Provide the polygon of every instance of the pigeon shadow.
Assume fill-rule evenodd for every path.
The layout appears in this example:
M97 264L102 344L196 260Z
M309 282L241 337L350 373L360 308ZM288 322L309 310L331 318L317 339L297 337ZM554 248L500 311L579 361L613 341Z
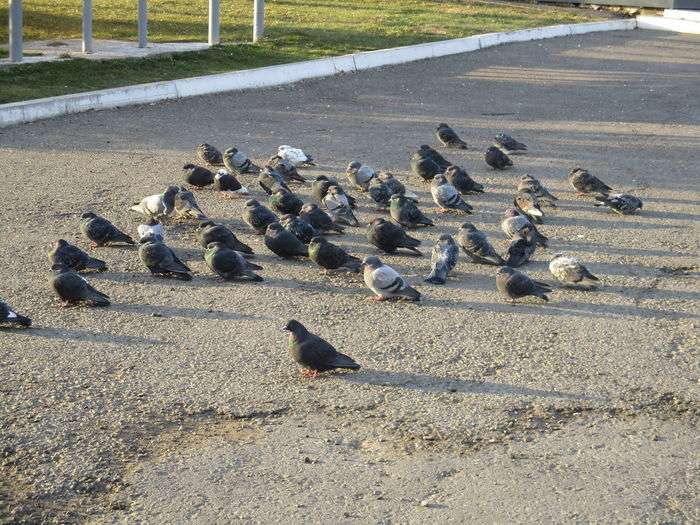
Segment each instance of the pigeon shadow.
M459 393L474 395L485 395L531 397L552 398L578 400L588 400L593 398L588 396L550 390L534 389L506 384L492 383L476 380L467 380L447 377L441 378L423 374L405 373L363 368L360 372L348 374L338 374L338 378L353 383L395 387L426 392L438 393L442 392Z
M74 330L54 328L42 328L35 326L36 330L28 331L27 335L34 337L67 341L71 340L85 342L83 341L127 345L137 344L154 345L161 345L170 344L170 342L156 339L138 336L120 335L102 332L92 332L84 330ZM114 309L117 305L112 306Z
M112 310L128 313L132 313L140 315L151 314L157 314L153 317L171 318L176 317L203 320L207 319L218 320L244 320L273 319L262 316L255 316L226 311L200 308L191 308L160 305L138 304L120 304L112 306Z

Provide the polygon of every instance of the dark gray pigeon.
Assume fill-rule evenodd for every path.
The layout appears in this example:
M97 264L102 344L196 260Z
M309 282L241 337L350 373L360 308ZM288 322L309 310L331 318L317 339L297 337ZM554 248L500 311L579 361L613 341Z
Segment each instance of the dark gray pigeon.
M184 176L185 182L190 185L196 190L199 190L206 186L210 185L214 183L214 173L208 169L194 164L188 163L183 166Z
M273 222L267 226L264 238L264 242L268 249L280 257L284 258L301 257L309 257L308 247L293 234L285 229L279 222Z
M509 135L505 133L498 133L495 137L494 145L500 149L507 154L515 154L527 151L527 146L524 144L519 142L514 139Z
M637 197L630 194L625 194L621 193L617 194L602 196L596 196L596 202L593 206L605 206L609 207L611 211L621 215L627 215L632 214L644 207L642 201Z
M175 196L175 211L178 217L186 219L202 220L206 220L207 218L200 208L193 193L185 188L180 186L180 191Z
M387 185L378 178L373 178L369 185L368 190L369 194L372 199L378 206L380 210L385 210L389 205L389 200L392 193Z
M508 247L506 264L512 268L519 267L528 262L536 249L536 245L532 239L532 232L526 232L524 237L517 237L512 239Z
M350 357L337 351L333 346L323 339L309 332L301 323L293 319L285 325L284 330L289 331L288 347L293 360L302 367L300 372L306 377L316 377L319 373L337 369L347 369L356 370L361 367Z
M324 237L320 236L316 236L311 241L309 245L309 258L326 272L343 268L358 273L361 266L361 261L357 258L349 254L342 248L330 242Z
M571 170L569 177L569 181L572 187L577 191L577 195L581 196L589 194L607 196L612 189L598 178L590 173L586 170L581 168L575 168Z
M453 185L460 193L464 195L482 193L484 192L484 186L474 181L464 169L453 165L446 169L444 174L449 183Z
M432 157L423 157L416 153L411 157L410 166L413 172L427 182L431 181L435 175L443 173L445 168L441 167Z
M444 175L438 174L433 179L431 186L431 193L433 200L438 206L437 213L445 213L451 211L467 214L472 214L473 207L463 200L462 196L453 185L449 183Z
M528 190L519 190L513 200L514 207L519 210L522 214L527 216L533 223L540 224L543 222L544 214L543 210L542 210L538 199L535 194Z
M245 255L253 255L253 250L251 247L239 240L233 232L223 224L219 224L209 220L199 224L197 234L201 247L206 248L209 244L217 242L232 250L239 252Z
M466 149L467 145L447 123L440 123L437 127L436 131L437 137L443 146L462 149Z
M242 185L238 179L232 175L224 168L218 170L214 177L214 190L217 191L222 192L221 195L228 198L232 198L234 194L243 195L248 195L249 193L248 189Z
M345 192L336 179L322 175L317 177L312 183L312 197L317 201L319 205L323 205L323 200L326 196L330 187L334 186L338 187L340 193L344 195L352 209L356 209L356 198Z
M243 220L254 229L256 233L261 235L265 234L268 225L279 220L278 219L277 215L254 199L250 200L246 201L243 213Z
M80 230L88 240L92 241L92 247L97 247L122 243L132 245L136 244L132 238L115 227L110 221L91 212L81 214Z
M197 157L203 162L209 165L214 166L223 166L223 160L221 152L215 147L207 143L203 143L197 146L196 151Z
M271 194L268 199L268 202L272 210L284 215L287 214L297 215L299 214L304 203L296 194L283 188L279 188Z
M235 147L230 147L223 154L223 161L224 165L229 172L238 174L251 173L256 174L260 171L260 167L253 163L245 154L241 152Z
M582 283L598 282L599 278L594 275L576 258L561 253L557 253L549 264L549 269L551 273L557 280L566 285L576 285Z
M517 190L518 192L525 191L529 191L537 197L543 202L553 207L556 207L555 201L559 199L552 194L541 184L539 180L525 173L520 179L518 183Z
M54 273L51 280L52 287L61 300L64 307L72 306L80 304L85 304L91 306L110 306L109 296L103 293L98 291L89 284L87 280L63 264L58 263L51 266Z
M415 228L419 226L434 226L434 223L421 212L414 200L401 195L392 195L390 199L390 213L392 218L401 225L408 228Z
M222 243L218 242L212 242L206 248L204 254L205 261L211 270L221 277L226 280L247 280L259 282L264 279L252 271L255 270L262 270L262 267L249 262L237 251L231 249Z
M150 236L140 240L139 255L140 259L153 275L168 277L172 277L188 281L192 279L191 271L189 267L179 260L171 248L157 238Z
M19 314L6 303L0 300L0 328L11 327L30 327L32 323L31 319L25 316Z
M408 235L402 227L394 223L381 218L375 218L370 223L367 230L367 237L369 242L385 253L394 254L398 248L405 248L422 257L422 253L417 248L422 242Z
M513 303L516 299L532 295L540 298L546 301L550 300L546 294L552 291L551 287L545 283L533 280L523 273L508 266L503 266L499 268L496 277L496 282L497 288L507 301Z
M380 171L377 178L379 181L385 184L389 191L389 196L395 194L405 195L406 189L403 183L402 183L392 174L384 171Z
M309 244L312 238L317 235L315 228L310 224L299 218L291 214L286 214L280 218L280 224L288 231L295 235L299 240L305 244Z
M485 234L479 230L471 223L465 221L461 226L457 234L457 242L465 254L473 263L499 266L504 264L504 261L489 242Z
M363 259L364 273L364 279L366 286L376 295L372 299L376 301L393 300L397 300L420 301L421 295L418 291L407 284L402 276L391 267L385 264L376 256L368 256Z
M444 234L439 237L438 241L433 247L431 259L431 272L424 281L427 282L440 285L445 284L448 275L454 268L458 262L459 254L459 248L452 237L448 234Z
M333 233L344 234L344 228L333 221L332 217L322 210L315 204L311 203L306 203L302 208L299 218L310 225L320 233Z
M485 154L485 161L488 165L494 169L499 170L504 170L509 167L513 166L513 163L509 157L499 149L494 146L490 146L487 150Z
M524 215L514 208L508 208L504 214L504 218L501 223L501 228L507 237L511 238L519 236L523 236L523 232L527 230L532 231L535 243L539 246L546 247L547 245L548 238L540 233L532 222Z
M433 160L441 169L441 173L451 165L453 164L446 159L436 150L428 145L421 145L416 154L419 158L429 158Z
M52 246L48 253L49 262L53 265L57 265L62 264L68 268L79 272L85 270L95 270L99 272L107 270L107 265L104 261L90 257L86 252L62 239L58 239Z

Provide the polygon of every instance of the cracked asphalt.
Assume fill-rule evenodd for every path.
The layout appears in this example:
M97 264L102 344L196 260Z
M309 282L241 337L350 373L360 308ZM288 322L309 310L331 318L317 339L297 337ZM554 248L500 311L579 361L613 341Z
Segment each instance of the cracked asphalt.
M31 331L0 331L0 522L322 522L326 523L511 522L698 522L698 245L700 117L700 36L635 30L506 45L472 53L280 87L82 114L0 130L0 171L5 205L0 209L0 295L35 322ZM445 287L426 285L430 257L383 257L424 293L421 304L372 304L359 276L322 276L310 262L277 260L241 220L243 199L227 201L206 189L197 196L203 209L254 247L265 281L259 284L221 283L206 268L191 224L170 224L167 241L194 269L192 283L151 278L131 248L98 249L111 270L87 278L114 301L109 309L60 308L50 289L46 250L59 237L87 248L78 231L80 213L92 209L133 234L139 219L127 211L132 203L177 181L199 142L237 146L262 162L283 142L309 150L320 164L303 175L340 174L353 158L396 173L416 194L437 227L416 231L426 255L441 232L454 233L464 218L437 215L426 185L408 172L408 157L421 143L433 144L435 124L448 121L470 145L468 150L443 152L488 188L485 194L468 198L477 211L470 219L503 250L507 243L497 226L522 173L533 174L561 199L559 209L548 210L542 230L552 241L523 270L537 279L551 281L546 264L560 250L578 256L603 283L597 292L556 288L549 303L505 304L496 292L493 269L461 261ZM303 380L289 359L282 327L292 316L364 365L360 371ZM576 196L565 179L572 166L586 167L613 187L640 195L645 207L637 216L617 217ZM483 152L497 131L508 131L530 147L508 172L495 172L484 166ZM334 240L359 257L372 252L362 227ZM379 213L360 195L358 217L364 225ZM308 201L309 187L298 191Z

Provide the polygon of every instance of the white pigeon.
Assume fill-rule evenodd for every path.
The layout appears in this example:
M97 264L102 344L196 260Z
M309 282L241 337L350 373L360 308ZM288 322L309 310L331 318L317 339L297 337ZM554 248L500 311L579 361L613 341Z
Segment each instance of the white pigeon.
M180 191L177 186L168 186L165 192L161 194L150 195L142 199L139 204L132 206L130 210L140 213L148 217L158 218L163 217L170 216L173 212L175 208L175 197Z
M567 285L578 284L587 281L592 285L592 281L599 281L598 277L594 275L576 258L561 253L557 253L549 264L549 269L552 274L558 280Z
M304 153L302 149L293 147L288 145L279 145L277 154L280 158L288 161L293 164L297 168L304 165L314 166L315 165L312 157Z
M159 236L161 240L165 240L165 230L162 224L155 219L151 217L146 223L141 224L137 227L137 231L140 240L148 236Z
M400 299L414 301L419 301L421 296L419 292L407 284L401 275L391 267L382 263L378 257L374 256L368 256L363 259L364 272L363 276L366 285L375 295L372 300L380 301L394 299Z

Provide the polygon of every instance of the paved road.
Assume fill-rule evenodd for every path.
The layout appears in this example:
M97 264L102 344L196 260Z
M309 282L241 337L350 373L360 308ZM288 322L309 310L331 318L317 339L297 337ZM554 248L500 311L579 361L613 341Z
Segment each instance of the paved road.
M79 115L0 131L0 171L3 183L0 244L2 295L35 319L35 330L2 333L0 514L3 520L194 522L353 522L698 521L697 448L698 153L700 146L700 37L634 30L495 47L480 52L276 88ZM112 308L59 309L48 287L45 251L59 237L86 246L77 233L78 214L92 208L132 232L138 221L126 211L132 202L177 180L196 143L235 144L262 161L281 143L301 144L321 161L308 175L339 173L352 158L400 173L439 226L418 232L427 252L440 232L454 232L462 218L436 216L426 187L408 173L408 154L421 143L432 143L434 125L449 121L469 143L470 150L446 154L489 188L486 194L471 199L477 211L472 220L504 248L498 224L520 174L533 173L562 198L560 208L548 214L543 230L553 241L525 270L540 279L549 279L546 262L559 250L581 257L604 282L600 291L555 290L548 304L505 305L494 288L494 269L462 262L443 288L424 285L428 258L385 257L425 294L421 305L371 304L359 278L323 277L306 261L283 262L272 256L240 220L242 201L226 201L207 191L199 199L209 215L234 227L256 249L266 282L258 285L223 284L209 276L190 225L172 225L168 240L191 264L198 277L191 283L163 281L146 276L133 249L101 249L97 254L109 263L110 271L89 279L114 299ZM364 364L360 372L309 380L299 378L287 355L282 325L294 316ZM616 188L635 191L645 201L640 215L620 219L576 197L565 181L569 169L584 165ZM512 171L496 174L484 166L481 153L498 130L507 130L531 146ZM337 241L359 256L371 252L360 228ZM359 217L365 223L377 213L362 196Z

